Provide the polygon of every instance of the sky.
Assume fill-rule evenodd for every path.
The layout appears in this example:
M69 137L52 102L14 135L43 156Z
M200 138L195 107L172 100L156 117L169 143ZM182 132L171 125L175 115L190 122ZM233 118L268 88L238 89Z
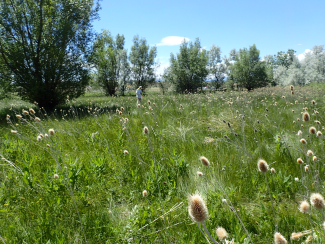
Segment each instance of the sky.
M208 49L213 45L220 46L223 55L229 55L230 49L248 48L254 44L260 51L261 59L266 55L274 55L280 51L295 50L301 60L304 53L309 51L314 45L325 45L325 0L230 0L226 1L214 0L166 0L162 1L148 0L101 0L101 8L99 13L100 19L93 22L94 30L99 33L103 30L109 30L113 36L123 34L126 40L125 47L130 52L133 37L138 34L140 38L145 38L150 46L157 46L157 61L161 62L157 73L161 74L164 68L169 66L170 53L178 54L181 42L185 39L193 42L198 37L203 48Z

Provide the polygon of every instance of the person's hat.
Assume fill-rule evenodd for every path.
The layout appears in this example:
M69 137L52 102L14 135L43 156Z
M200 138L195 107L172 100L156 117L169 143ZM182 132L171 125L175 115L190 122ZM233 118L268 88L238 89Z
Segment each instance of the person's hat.
M139 86L140 89L142 89L142 86Z

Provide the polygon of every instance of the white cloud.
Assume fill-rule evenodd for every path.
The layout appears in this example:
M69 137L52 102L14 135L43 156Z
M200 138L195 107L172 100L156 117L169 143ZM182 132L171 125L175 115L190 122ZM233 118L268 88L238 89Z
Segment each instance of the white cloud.
M299 60L300 61L304 60L305 57L307 53L313 52L311 51L313 50L307 49L303 52L305 53L299 54L297 56Z
M169 46L180 45L184 40L184 38L187 43L190 39L186 37L174 36L168 36L163 38L162 38L161 42L155 45L160 46Z

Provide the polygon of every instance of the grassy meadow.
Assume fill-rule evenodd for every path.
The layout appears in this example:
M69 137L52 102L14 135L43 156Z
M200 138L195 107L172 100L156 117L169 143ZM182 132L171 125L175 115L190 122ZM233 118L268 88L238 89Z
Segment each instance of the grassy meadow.
M324 145L324 117L325 87L317 85L305 87L282 87L258 89L252 92L242 91L176 95L172 94L162 95L158 92L148 92L138 108L135 96L109 97L94 92L72 101L50 113L34 105L17 100L0 100L0 158L0 243L95 243L209 243L188 214L188 197L196 193L203 197L209 213L209 218L205 223L212 236L220 243L274 243L274 233L279 232L291 243L325 243L323 226L325 209L312 206L305 212L299 207L302 200L310 201L311 193L325 194ZM227 240L219 241L215 229L220 226L228 232ZM257 164L259 159L265 159L270 169L265 173L259 171ZM203 155L210 161L210 167L205 166L198 160ZM310 121L303 121L303 112L309 112ZM290 238L293 233L301 233L298 241ZM310 127L315 127L316 133L310 133ZM303 138L307 141L304 145L299 141Z

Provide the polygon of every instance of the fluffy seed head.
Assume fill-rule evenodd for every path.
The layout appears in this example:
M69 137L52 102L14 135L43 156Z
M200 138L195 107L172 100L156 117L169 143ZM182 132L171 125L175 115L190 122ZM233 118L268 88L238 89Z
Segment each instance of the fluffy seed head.
M302 117L303 121L307 122L308 121L310 120L310 116L308 112L304 112Z
M304 169L305 169L305 172L308 172L309 170L309 165L306 165Z
M22 113L26 115L30 114L29 113L28 111L24 110L22 110Z
M227 238L228 237L228 233L226 231L223 227L219 227L216 229L216 233L218 237L221 241Z
M325 220L322 225L323 230L325 230Z
M313 152L310 150L308 150L307 153L308 156L313 156Z
M15 116L19 119L23 118L22 117L22 116L18 114Z
M143 190L142 194L144 198L145 197L146 197L148 193L147 194L147 190Z
M203 156L202 156L199 158L203 165L205 166L209 166L210 164L209 160L205 157Z
M262 159L260 159L257 164L258 166L259 171L263 173L266 173L268 169L268 165L266 161Z
M310 208L310 207L309 203L305 200L301 202L299 208L300 212L304 213L308 213Z
M287 240L278 232L277 231L274 235L274 240L275 244L287 244Z
M310 127L309 130L310 134L316 134L316 128L314 127Z
M197 175L199 176L203 176L203 173L199 171L197 171Z
M149 132L148 127L146 125L143 130L144 134L148 134Z
M41 121L40 118L36 117L35 116L35 121L40 122Z
M273 174L277 173L276 172L274 168L271 168L271 173Z
M298 158L297 161L298 164L303 164L305 162L300 158Z
M315 100L312 100L311 102L314 106L315 104Z
M189 197L189 204L188 208L189 214L193 221L198 223L206 221L208 218L208 210L202 198L199 194L195 194Z
M303 138L299 141L303 144L307 144L307 141Z
M298 135L302 135L302 131L300 129L297 134Z
M303 234L302 232L296 233L295 232L291 234L291 239L293 240L297 240L304 235Z
M293 91L294 86L292 85L290 85L290 90Z
M54 174L54 179L58 179L59 177L59 175L58 174Z
M49 134L53 136L55 132L54 133L54 129L49 129Z
M295 181L298 182L299 180L299 178L297 177L295 177Z
M130 153L126 150L124 150L124 154L126 154L126 155Z
M35 113L35 111L31 108L30 107L29 112L34 115Z
M317 157L315 155L313 158L314 163L317 159Z
M310 201L312 206L319 210L323 209L325 204L323 196L318 193L312 193L310 197Z
M42 137L41 136L37 136L37 141L41 141L42 139Z
M321 131L317 131L316 136L318 137L322 136L322 132Z

